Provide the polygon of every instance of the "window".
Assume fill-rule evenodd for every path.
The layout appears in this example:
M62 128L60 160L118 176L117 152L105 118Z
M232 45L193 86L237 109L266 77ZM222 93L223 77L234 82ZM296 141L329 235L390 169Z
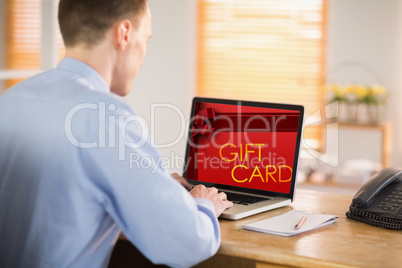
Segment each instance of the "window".
M275 102L292 103L301 104L305 107L307 116L322 106L322 91L324 80L325 0L199 0L198 94L204 96ZM305 133L305 137L320 140L321 130L309 128Z
M39 0L11 0L6 2L6 44L5 46L6 50L5 65L8 70L22 70L41 69L42 33L42 20L46 14L43 14L43 1ZM57 43L60 59L64 52L64 47L62 43L62 39L57 26ZM20 81L21 79L6 80L6 88L10 87ZM54 5L58 4L58 1L51 0ZM54 12L53 10L49 10L49 12Z

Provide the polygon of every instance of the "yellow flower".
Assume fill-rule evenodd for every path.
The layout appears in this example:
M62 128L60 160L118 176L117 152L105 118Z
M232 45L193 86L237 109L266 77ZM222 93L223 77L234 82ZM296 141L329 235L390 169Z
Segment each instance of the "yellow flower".
M371 89L374 96L380 96L378 97L385 96L387 95L387 90L382 86L377 84L375 84L371 86Z
M376 84L370 86L366 86L359 84L354 84L350 85L342 86L338 84L331 84L325 86L325 90L327 97L330 102L337 101L345 101L349 103L355 103L357 102L371 104L385 104L388 96L388 92L383 86Z
M344 88L337 84L331 84L325 86L325 91L330 101L330 102L337 101L344 101L345 99L346 94L345 93Z
M361 85L357 84L356 84L352 86L352 91L356 96L359 99L365 98L366 97L368 93L367 88Z

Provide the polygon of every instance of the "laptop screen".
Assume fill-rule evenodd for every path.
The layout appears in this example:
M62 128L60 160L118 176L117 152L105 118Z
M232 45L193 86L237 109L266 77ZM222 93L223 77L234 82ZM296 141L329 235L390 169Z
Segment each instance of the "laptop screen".
M293 195L294 186L300 143L303 114L303 106L239 101L199 98L193 98L192 115L190 126L186 158L187 167L184 176L193 183L202 183L211 186L236 190L241 189L248 189L253 193L277 193L284 196Z

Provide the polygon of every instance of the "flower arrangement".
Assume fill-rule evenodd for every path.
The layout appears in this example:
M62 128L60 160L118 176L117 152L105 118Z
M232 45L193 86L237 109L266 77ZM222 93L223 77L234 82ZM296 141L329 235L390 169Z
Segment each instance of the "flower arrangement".
M330 103L337 101L339 106L338 112L339 116L338 117L340 122L377 124L381 119L380 111L385 104L389 96L388 91L383 86L376 84L368 86L357 84L343 86L338 84L325 85L325 89L327 101Z
M356 90L356 94L358 97L358 101L362 103L377 105L381 105L385 104L388 96L388 92L383 86L379 85L371 85L373 86L363 87L363 89Z

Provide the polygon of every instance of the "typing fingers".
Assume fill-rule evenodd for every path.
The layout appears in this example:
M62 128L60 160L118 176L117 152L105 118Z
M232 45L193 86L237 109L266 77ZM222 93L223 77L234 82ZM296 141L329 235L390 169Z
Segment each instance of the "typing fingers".
M218 193L218 189L214 187L211 187L210 190L212 193L217 194Z
M226 193L222 192L221 192L217 195L219 195L221 199L225 201L226 199L227 201L227 197Z
M226 209L229 208L233 207L233 202L232 201L224 200L224 205Z

